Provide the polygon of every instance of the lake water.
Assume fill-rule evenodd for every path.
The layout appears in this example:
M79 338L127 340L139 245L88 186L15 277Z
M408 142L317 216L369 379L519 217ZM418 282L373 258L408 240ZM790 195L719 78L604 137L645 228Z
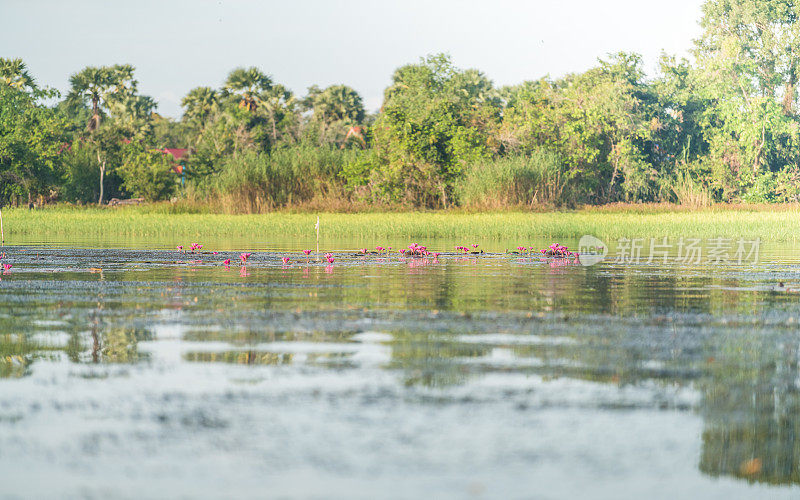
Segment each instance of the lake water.
M490 244L492 254L416 259L337 252L331 266L297 252L309 243L287 242L253 254L245 267L238 264L237 242L207 242L202 251L223 250L218 254L183 254L140 242L111 250L73 244L6 246L3 262L14 265L0 280L0 497L131 498L277 497L298 498L800 498L800 308L798 247L765 247L756 263L617 262L612 258L594 265L504 253L510 242ZM452 252L452 242L427 241L432 250ZM346 240L330 247L357 249L363 242Z

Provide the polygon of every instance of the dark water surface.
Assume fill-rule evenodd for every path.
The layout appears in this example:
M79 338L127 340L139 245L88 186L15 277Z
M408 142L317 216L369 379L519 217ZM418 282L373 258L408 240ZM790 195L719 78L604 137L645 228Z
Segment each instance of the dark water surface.
M0 497L108 497L471 498L800 498L800 292L798 248L767 248L758 263L710 265L602 263L592 266L502 254L409 259L337 253L332 266L291 253L292 265L281 263L284 253L254 252L245 268L238 265L238 252L184 256L169 250L109 250L6 245L4 262L14 266L0 281ZM236 262L227 269L220 262L227 257ZM451 241L429 246L447 250Z

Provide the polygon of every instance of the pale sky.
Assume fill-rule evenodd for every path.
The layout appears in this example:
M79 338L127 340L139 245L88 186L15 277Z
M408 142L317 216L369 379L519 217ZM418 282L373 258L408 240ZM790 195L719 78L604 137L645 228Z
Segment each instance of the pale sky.
M394 69L430 53L448 52L458 67L481 69L498 86L585 70L596 64L597 58L618 50L642 53L648 74L654 74L661 51L686 57L694 39L698 37L702 0L673 0L667 3L648 0L481 0L414 0L392 1L370 0L290 0L286 1L218 0L48 0L0 0L0 57L22 57L39 84L67 91L69 75L88 65L134 64L141 93L155 97L161 114L177 118L181 115L180 98L197 85L220 87L230 70L238 66L257 66L302 97L310 85L348 84L360 92L369 111L377 110Z

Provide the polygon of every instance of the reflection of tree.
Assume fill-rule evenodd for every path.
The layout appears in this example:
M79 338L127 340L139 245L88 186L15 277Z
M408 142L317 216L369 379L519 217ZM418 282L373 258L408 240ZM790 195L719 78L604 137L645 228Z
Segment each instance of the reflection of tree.
M138 342L152 339L152 334L145 330L135 330L115 328L104 331L100 337L101 346L100 353L100 359L106 363L133 363L140 360L145 356L138 351Z
M191 362L221 363L255 365L282 365L291 364L294 355L290 353L260 352L249 350L244 350L242 351L204 352L189 352L184 355L184 359Z
M26 341L24 337L13 335L0 335L0 378L19 378L30 374L29 366L32 361L35 346Z
M712 476L726 475L774 484L800 483L800 392L797 387L798 367L798 350L795 344L776 345L776 340L768 334L755 336L738 335L734 338L726 338L727 344L721 350L720 359L710 360L710 377L704 385L704 405L705 428L702 436L703 446L699 467L701 471Z
M399 369L403 370L405 385L419 385L431 387L440 387L464 383L470 375L471 367L463 363L465 358L476 358L487 355L492 348L487 346L457 343L432 332L396 332L392 344L392 359L387 368Z

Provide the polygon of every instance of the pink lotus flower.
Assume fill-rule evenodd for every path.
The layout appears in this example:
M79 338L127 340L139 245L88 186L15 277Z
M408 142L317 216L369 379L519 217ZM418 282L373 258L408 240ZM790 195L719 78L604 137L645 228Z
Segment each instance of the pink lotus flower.
M381 252L385 250L382 246L377 246L375 247L376 251Z
M528 249L525 248L527 247L519 246L518 246L517 249L518 251L522 252Z
M307 256L311 253L311 250L310 249L306 249L302 251L304 252L303 253Z
M283 264L288 264L290 262L290 258L285 256L283 257L282 258Z
M240 254L240 260L243 262L241 263L246 263L248 258L251 256L251 253L244 253L244 252Z
M476 244L472 243L474 244L470 245L474 248L476 248L480 245Z
M184 247L182 246L184 245L179 245L176 247L178 251L182 251Z
M225 259L223 262L223 263L225 266L229 266L231 262L230 259Z
M211 253L214 255L217 255L218 253L219 252L215 251Z
M332 254L330 253L326 253L325 256L326 261L330 264L331 264L334 262L334 258Z
M366 248L362 248L361 250L360 248L360 253L365 254L367 253L367 249Z
M2 265L5 272L9 271L13 266L10 264L6 263Z

